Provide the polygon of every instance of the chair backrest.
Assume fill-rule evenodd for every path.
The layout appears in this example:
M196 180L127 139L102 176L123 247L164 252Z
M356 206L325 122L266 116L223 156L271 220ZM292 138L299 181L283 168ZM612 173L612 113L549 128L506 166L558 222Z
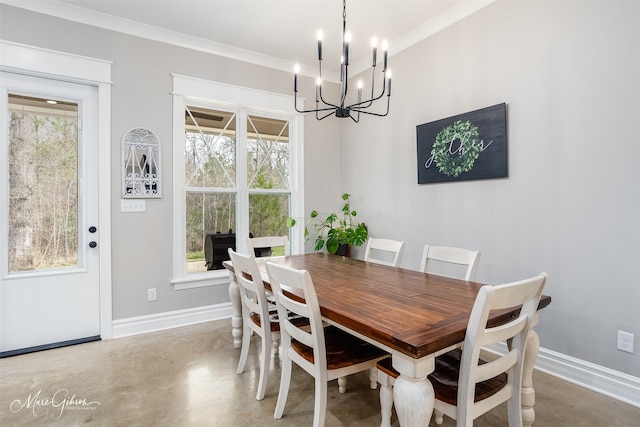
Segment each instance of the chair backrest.
M364 258L365 261L392 266L399 266L403 253L405 241L399 241L387 239L375 238L369 238L366 246Z
M509 399L510 419L520 419L520 395L524 354L528 334L533 322L546 280L546 274L542 273L532 278L496 286L485 285L480 289L470 316L463 347L459 378L456 417L459 425L472 425L464 423ZM504 388L495 394L474 404L474 395L477 383L495 377L503 372L507 372L508 382ZM508 342L510 351L491 362L479 364L481 347L500 342ZM519 315L505 323L492 327L486 327L490 311L516 307L522 305Z
M268 305L264 285L260 271L253 255L246 255L238 253L229 248L228 251L240 291L242 306L243 321L248 323L251 313L259 314L261 326L265 332L270 331Z
M260 248L284 247L284 255L290 255L290 251L289 242L288 236L284 235L285 236L276 236L254 237L247 239L248 247L250 252Z
M266 261L266 267L272 291L275 297L280 322L281 342L282 347L297 364L318 379L318 375L326 375L327 364L326 357L326 347L323 327L318 300L312 280L308 271L294 269L277 264L271 261ZM294 351L290 351L292 338L307 346L313 348L314 359L312 363L297 355ZM309 324L303 325L295 321L295 317L303 317L309 319Z
M420 271L424 272L428 272L429 264L430 260L451 264L466 265L467 269L463 280L471 281L475 281L478 266L480 258L480 252L461 248L442 246L435 246L425 245L422 256L421 262Z

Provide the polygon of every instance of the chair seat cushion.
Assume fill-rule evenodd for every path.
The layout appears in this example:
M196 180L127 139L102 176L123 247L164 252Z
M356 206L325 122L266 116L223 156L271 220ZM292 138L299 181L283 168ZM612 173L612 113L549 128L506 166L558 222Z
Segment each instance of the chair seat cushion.
M324 328L326 350L327 354L327 370L336 369L357 364L382 357L388 354L385 351L353 336L346 332L334 326L328 326ZM309 362L314 363L313 349L303 344L296 340L292 339L290 344L294 350Z
M462 352L460 349L455 349L436 358L434 372L428 376L433 386L436 399L443 401L452 405L457 405L457 400L458 382ZM487 398L493 395L506 386L508 378L506 372L495 377L476 384L474 401L476 402ZM392 366L392 358L387 358L378 362L377 368L394 378L398 378L399 374ZM487 363L481 359L480 364Z

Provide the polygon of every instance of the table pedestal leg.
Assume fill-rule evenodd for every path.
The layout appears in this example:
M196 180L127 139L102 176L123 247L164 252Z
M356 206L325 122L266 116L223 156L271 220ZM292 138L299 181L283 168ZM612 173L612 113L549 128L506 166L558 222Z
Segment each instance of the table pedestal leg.
M231 321L233 342L235 348L240 348L242 343L243 328L242 311L242 306L239 288L234 272L230 272L229 294L232 306L232 316Z
M427 378L415 379L401 375L396 379L393 391L393 395L395 407L399 422L402 427L421 427L428 426L432 413L434 405L434 393L433 386Z
M522 380L521 403L523 427L531 427L535 419L535 413L534 409L535 401L535 391L533 387L533 382L532 377L534 365L536 360L539 348L539 338L536 332L532 329L528 334L523 363L523 375Z

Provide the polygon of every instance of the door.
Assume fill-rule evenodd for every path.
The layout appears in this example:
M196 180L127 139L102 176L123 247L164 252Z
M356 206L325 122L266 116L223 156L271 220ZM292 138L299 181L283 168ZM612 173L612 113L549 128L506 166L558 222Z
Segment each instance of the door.
M8 73L0 73L2 125L0 193L2 198L0 210L0 355L4 356L40 349L99 339L100 331L100 312L98 202L98 155L97 136L98 88L93 86Z

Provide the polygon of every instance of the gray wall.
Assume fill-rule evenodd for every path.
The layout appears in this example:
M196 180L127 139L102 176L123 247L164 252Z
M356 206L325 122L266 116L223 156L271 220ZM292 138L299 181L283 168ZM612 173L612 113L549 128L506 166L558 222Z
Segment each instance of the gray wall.
M293 74L245 63L64 20L0 4L0 39L112 61L112 146L111 165L113 316L114 320L184 309L229 301L227 285L176 291L170 281L172 277L172 120L171 73L179 74L289 95L292 91ZM163 194L162 199L147 199L145 213L120 213L121 174L120 169L120 140L123 134L134 127L148 128L158 135L162 142ZM339 127L337 122L328 120L321 123L309 120L305 125L305 173L306 191L315 196L309 203L313 206L331 205L340 178L337 171L320 180L327 164L334 164L338 170ZM301 78L298 85L301 93L314 94L313 80ZM157 301L147 302L147 288L157 288Z
M402 266L416 269L424 243L463 246L483 251L477 280L489 283L511 281L545 271L550 275L546 293L553 297L552 305L543 311L538 329L543 347L640 377L640 349L633 355L615 350L617 329L640 335L640 283L637 265L640 260L640 192L637 185L640 148L635 123L640 114L639 57L637 53L639 2L497 2L390 59L394 78L391 114L385 119L364 117L359 124L329 119L318 123L309 116L305 121L305 206L321 210L336 208L340 192L348 192L373 236L397 238L408 242ZM175 291L170 284L171 274L171 72L286 94L291 92L291 74L69 22L0 4L0 38L113 61L112 152L113 276L114 320L228 301L225 287ZM509 178L504 179L429 185L417 185L415 127L420 124L506 101L508 110ZM132 127L147 127L158 133L163 143L164 198L148 201L146 214L122 214L119 210L119 147L121 135ZM158 288L158 302L146 302L146 288ZM313 94L313 81L300 79L302 93Z
M640 345L633 355L616 350L617 329L634 333L637 341L640 336L640 202L639 176L640 58L638 54L640 3L636 2L497 2L391 59L394 78L391 115L384 119L365 119L358 125L347 124L341 128L342 189L350 191L373 236L394 238L407 241L402 267L417 268L424 243L465 247L482 250L478 281L496 284L546 272L550 275L545 293L552 296L553 303L541 313L538 329L542 347L640 377ZM503 102L507 103L509 177L505 179L422 185L417 185L416 158L416 125Z

